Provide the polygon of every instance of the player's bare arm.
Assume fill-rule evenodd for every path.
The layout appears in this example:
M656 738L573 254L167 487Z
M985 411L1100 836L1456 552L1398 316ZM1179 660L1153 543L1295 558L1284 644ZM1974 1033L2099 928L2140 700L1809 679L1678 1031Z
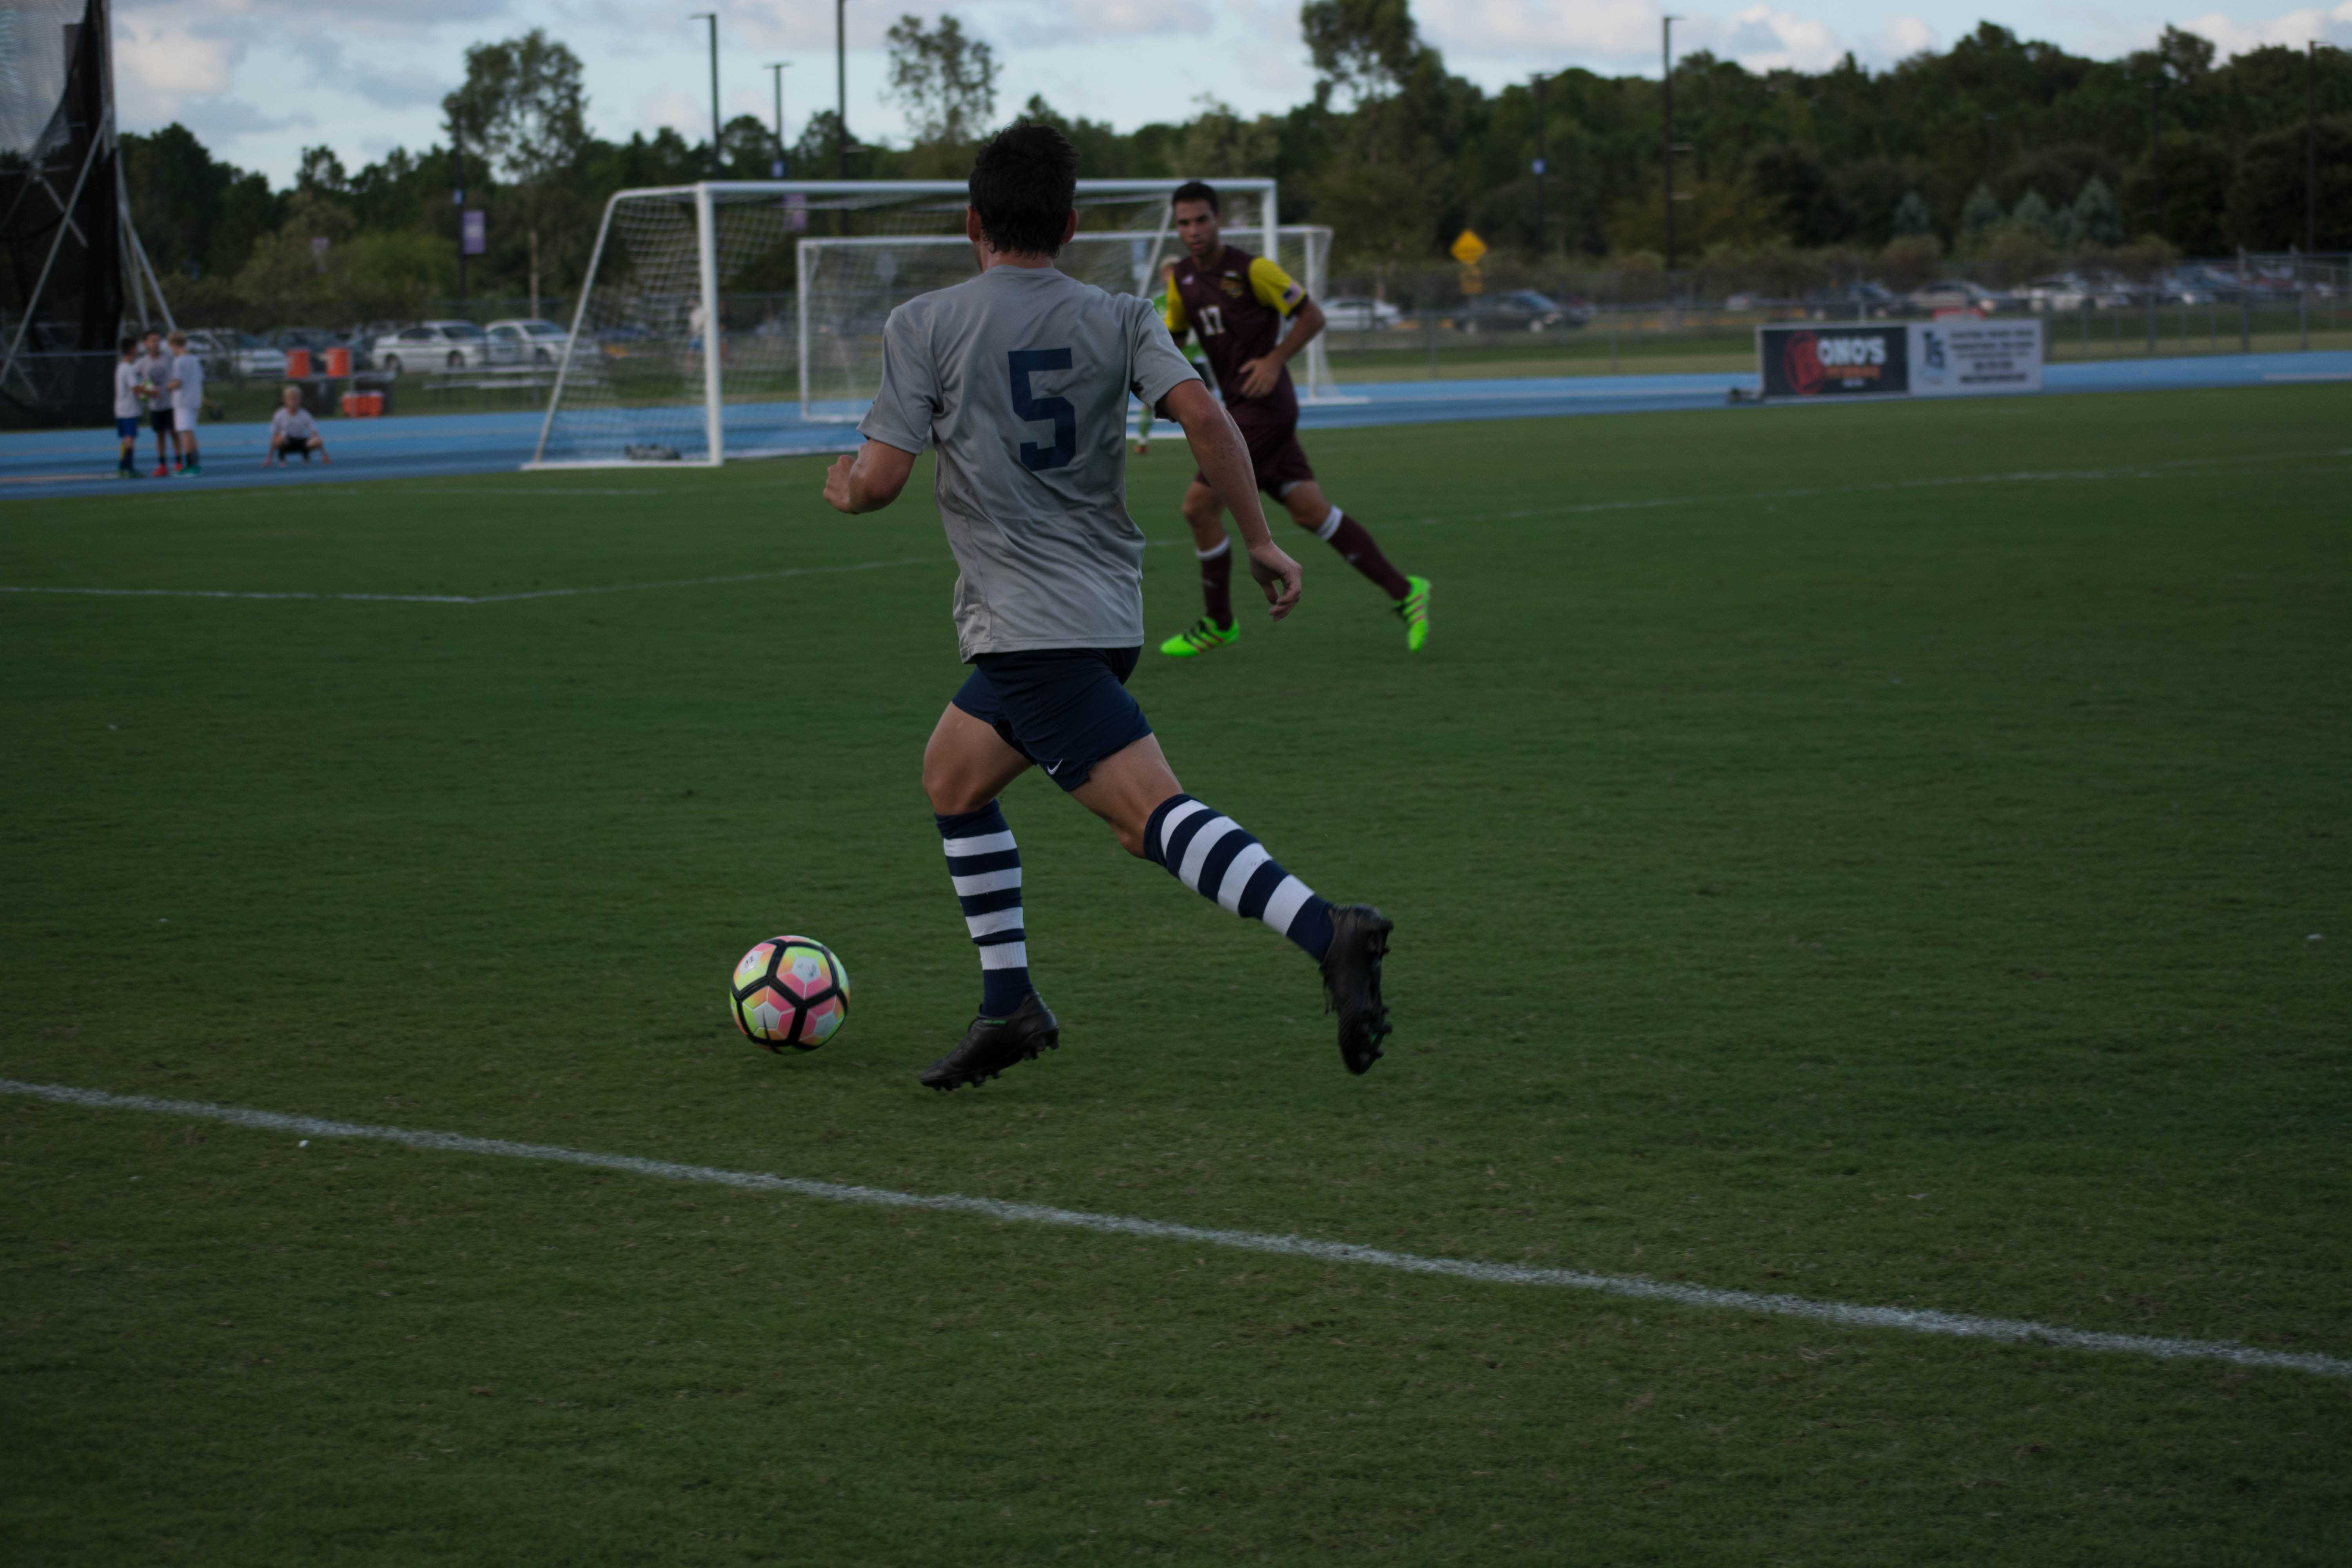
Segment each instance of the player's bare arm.
M1243 364L1243 395L1262 398L1273 394L1287 363L1325 329L1327 319L1318 304L1311 297L1303 300L1294 314L1289 330L1270 352Z
M1301 566L1273 542L1262 510L1245 442L1221 403L1198 381L1189 381L1170 391L1160 405L1168 416L1183 428L1197 466L1226 509L1233 514L1249 559L1250 574L1265 593L1274 620L1283 619L1294 608L1304 587Z
M855 455L843 455L828 468L824 488L824 499L839 511L854 515L882 510L895 501L907 485L916 456L887 443L868 439Z

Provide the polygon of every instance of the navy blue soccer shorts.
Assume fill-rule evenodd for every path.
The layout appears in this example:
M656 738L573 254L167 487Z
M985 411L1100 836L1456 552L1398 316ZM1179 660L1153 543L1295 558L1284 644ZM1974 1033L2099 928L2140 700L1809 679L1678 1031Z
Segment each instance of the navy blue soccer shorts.
M1108 649L1051 649L974 656L972 673L952 699L953 705L992 727L1003 740L1042 769L1066 793L1084 785L1096 764L1153 732L1125 683L1139 661L1140 647Z

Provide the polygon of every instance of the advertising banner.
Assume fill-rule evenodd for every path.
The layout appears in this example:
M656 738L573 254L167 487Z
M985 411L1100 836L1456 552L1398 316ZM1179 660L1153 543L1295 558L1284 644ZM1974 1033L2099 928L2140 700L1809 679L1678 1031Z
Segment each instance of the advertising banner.
M1758 328L1762 395L1768 399L1803 399L1902 395L1911 391L1910 369L1912 342L1909 328L1898 323L1861 323L1832 325L1793 323Z
M1962 317L1910 324L1911 393L1921 397L2033 392L2042 390L2043 323L2040 319L1981 320Z

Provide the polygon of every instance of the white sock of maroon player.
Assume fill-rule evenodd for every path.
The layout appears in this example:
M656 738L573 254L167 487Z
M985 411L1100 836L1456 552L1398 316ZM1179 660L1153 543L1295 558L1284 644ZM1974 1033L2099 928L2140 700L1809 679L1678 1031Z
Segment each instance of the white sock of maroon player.
M1314 531L1318 538L1331 544L1350 565L1381 587L1392 602L1405 598L1412 591L1406 578L1394 568L1360 521L1345 515L1335 503L1324 522Z

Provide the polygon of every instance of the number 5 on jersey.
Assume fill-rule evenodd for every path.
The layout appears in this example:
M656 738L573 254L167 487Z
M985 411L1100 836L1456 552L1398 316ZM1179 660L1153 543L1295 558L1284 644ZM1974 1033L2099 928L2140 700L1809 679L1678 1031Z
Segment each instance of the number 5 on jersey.
M1018 453L1024 467L1034 472L1067 466L1076 455L1076 413L1073 405L1062 397L1034 395L1031 386L1031 375L1038 371L1066 370L1073 366L1073 353L1067 348L1009 352L1008 358L1013 407L1023 422L1052 423L1055 439L1051 447L1043 447L1034 441L1022 441Z

